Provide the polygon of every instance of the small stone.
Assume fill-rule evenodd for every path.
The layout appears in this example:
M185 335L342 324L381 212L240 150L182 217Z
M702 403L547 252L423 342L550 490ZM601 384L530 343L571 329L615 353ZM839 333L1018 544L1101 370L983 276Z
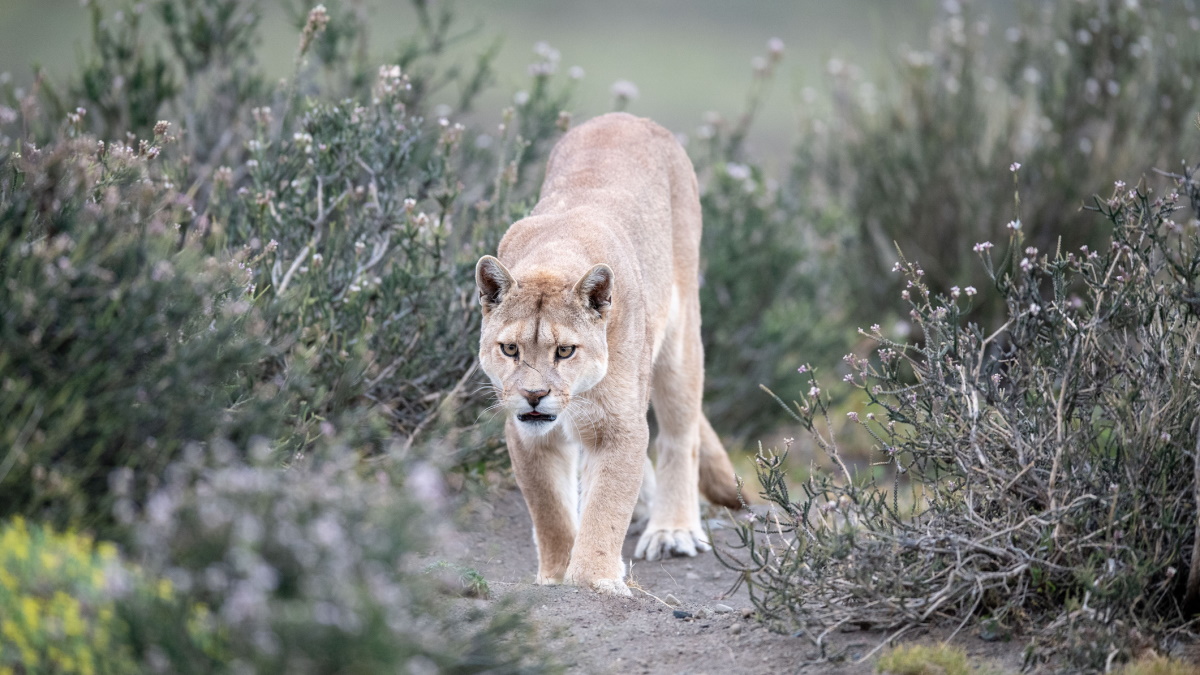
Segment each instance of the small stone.
M742 624L738 623L733 623L730 627L730 632L735 635L742 633L743 628Z
M682 603L672 594L667 594L664 599L664 602L673 607L679 607Z
M701 577L695 572L690 571L685 574L685 578L689 580L697 580Z
M697 619L702 619L706 618L710 615L707 610L703 608L698 608L694 613L694 617Z
M673 613L674 618L679 619L685 619L690 618L694 615L692 613L684 610L674 610Z
M741 611L742 616L745 618L749 618L754 615L754 610L751 608L743 608Z
M722 604L717 604L713 606L712 610L714 613L721 614L733 612L733 608L729 606Z

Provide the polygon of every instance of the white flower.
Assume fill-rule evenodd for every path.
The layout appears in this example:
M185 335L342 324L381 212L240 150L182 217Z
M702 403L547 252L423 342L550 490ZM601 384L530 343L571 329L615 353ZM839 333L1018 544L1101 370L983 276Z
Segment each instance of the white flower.
M1007 228L1015 232L1021 228L1021 222L1018 218L1017 220L1011 221L1006 225Z
M639 93L638 87L633 82L622 79L614 82L610 89L611 94L617 99L623 101L637 100Z
M726 172L729 177L739 181L748 179L751 175L751 171L749 167L745 165L736 163L730 163L726 165Z
M975 295L977 291L973 286L968 286L964 289L964 293L969 297Z
M1021 166L1022 165L1018 162L1014 162L1010 165L1009 169L1011 172L1015 172L1019 170Z

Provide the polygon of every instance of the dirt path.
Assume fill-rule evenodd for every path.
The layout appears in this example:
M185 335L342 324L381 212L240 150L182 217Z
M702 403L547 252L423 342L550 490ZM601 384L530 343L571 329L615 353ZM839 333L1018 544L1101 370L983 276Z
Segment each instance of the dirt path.
M492 592L490 603L512 597L532 607L531 617L550 641L550 647L568 666L571 673L874 673L874 656L859 664L849 662L809 664L817 655L809 639L770 633L749 616L751 605L745 587L725 598L737 576L721 564L712 553L655 563L635 562L630 578L638 588L632 598L612 598L571 587L543 587L532 584L536 567L529 515L517 490L504 490L487 500L472 502L471 528L438 553L448 561L476 569L486 578ZM1002 671L1015 672L1019 667L1020 645L988 643L972 637L958 642L974 657L985 659ZM877 632L857 631L832 635L834 644L853 659L867 655L884 636ZM913 631L908 639L933 640L937 633ZM631 556L636 537L626 537L624 554L627 561ZM669 594L679 601L677 608L663 603ZM676 618L675 609L692 613L690 618ZM718 612L722 604L733 611Z

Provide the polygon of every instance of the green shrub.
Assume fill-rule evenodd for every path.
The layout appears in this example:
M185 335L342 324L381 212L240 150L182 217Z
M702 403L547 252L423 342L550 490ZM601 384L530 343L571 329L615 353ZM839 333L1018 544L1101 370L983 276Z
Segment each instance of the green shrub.
M702 284L700 288L705 355L706 412L720 432L744 437L775 430L786 417L761 394L760 383L775 387L797 378L793 364L806 359L816 360L846 351L852 332L845 327L846 314L839 289L827 283L838 258L829 255L833 243L817 232L802 233L801 216L788 206L778 191L769 189L762 169L733 161L712 166L702 197L704 223Z
M806 359L819 360L845 352L853 335L845 326L848 296L829 280L839 278L843 244L829 228L809 226L819 215L798 201L746 153L743 143L784 52L782 42L771 40L767 56L758 60L744 112L731 121L711 113L691 151L700 179L703 225L700 298L705 359L706 412L720 433L744 437L775 430L786 418L762 396L759 385L777 386L796 378L793 364Z
M338 433L370 452L381 452L389 434L413 442L420 432L456 425L457 462L481 462L495 457L494 430L474 428L480 408L474 363L478 316L470 267L532 200L542 156L562 125L559 114L571 87L554 79L554 51L543 49L529 94L507 113L497 137L456 122L488 79L487 54L469 71L450 64L445 45L453 38L449 9L429 20L398 57L409 69L384 64L358 86L327 74L341 68L366 27L340 7L305 14L294 78L271 91L254 64L255 14L228 0L187 3L163 0L152 4L172 39L170 53L150 52L139 10L105 14L92 4L94 51L87 54L82 76L59 95L46 83L20 100L8 89L0 127L0 374L0 437L13 451L0 458L0 510L104 527L108 521L107 476L115 468L130 467L143 491L188 442L224 437L242 445L255 435L271 439L280 455L302 454L320 437ZM434 116L434 93L461 84L458 106ZM140 91L111 97L106 80ZM178 120L156 123L138 140L147 115ZM158 86L181 73L183 86Z
M528 175L562 125L559 106L570 91L543 67L496 137L457 122L487 78L487 57L467 72L449 64L450 14L427 15L420 34L401 48L397 64L372 67L347 58L364 38L362 18L340 5L303 12L294 77L270 88L249 58L257 23L240 2L151 2L171 39L170 53L148 53L136 10L96 16L94 42L82 82L67 83L61 96L45 85L18 101L9 90L0 126L0 156L0 414L9 451L0 456L0 510L86 526L118 539L152 577L170 580L171 599L137 591L114 595L115 651L139 672L342 672L353 671L538 672L548 669L529 626L511 609L460 611L452 616L412 559L433 533L441 514L418 506L393 479L428 451L414 442L422 432L457 424L443 445L487 440L474 425L474 355L478 316L470 267L532 199L537 177ZM135 72L162 72L164 77L125 82L152 89L123 98L91 85ZM458 109L435 106L434 92L462 83ZM133 137L145 115L176 122L157 122L144 142ZM483 461L468 445L445 461ZM405 480L437 482L428 465ZM471 587L486 592L486 580L474 576Z
M1080 210L1093 186L1138 177L1154 167L1174 167L1197 152L1196 136L1185 134L1200 102L1198 20L1195 5L1153 1L1134 4L1105 0L1021 4L1019 24L1000 30L968 3L951 2L931 32L929 50L910 50L898 58L892 75L883 82L871 81L856 67L834 59L829 65L834 111L828 118L808 115L789 188L854 237L843 282L853 292L855 317L866 322L900 290L889 270L897 259L895 241L906 256L922 262L932 289L945 293L952 286L983 285L986 280L972 263L972 244L1006 236L1006 222L1022 222L1026 243L1049 252L1061 238L1066 250L1103 241L1102 230ZM1019 214L1013 204L1013 179L1005 169L1015 162L1023 167L1017 175L1021 198ZM1004 311L1000 305L978 302L975 310L995 319Z
M280 417L245 375L266 353L257 319L244 290L247 278L230 256L212 255L181 241L179 226L190 217L154 160L167 136L161 135L129 145L79 136L0 158L0 417L6 421L0 431L0 514L25 513L60 524L105 522L108 472L117 467L138 468L143 488L187 441L219 434L241 439L253 434L273 435Z
M175 621L180 640L199 645L212 642L213 634L206 629L204 608L182 603L167 580L156 581L120 560L112 543L94 544L90 538L73 532L58 533L18 517L0 527L0 673L59 673L80 675L143 672L127 641L129 627L124 618L126 606L155 607L159 613L190 621Z
M767 454L759 457L759 474L774 509L759 540L751 523L742 529L745 552L731 554L752 578L754 600L762 615L778 626L858 624L892 627L951 617L962 625L980 616L992 626L1026 629L1036 637L1027 655L1035 662L1056 652L1081 668L1103 668L1110 659L1122 660L1187 624L1200 588L1200 564L1189 569L1196 526L1196 441L1200 426L1200 185L1189 170L1162 197L1121 183L1094 207L1112 223L1112 240L1099 250L1039 252L1017 230L1000 262L985 241L975 247L1008 318L996 331L967 321L978 295L972 287L938 294L916 262L901 261L910 316L925 342L915 345L889 340L876 327L864 332L881 346L871 359L848 355L849 380L866 394L870 411L849 416L877 441L877 459L895 478L890 486L875 482L879 472L854 473L842 462L829 417L829 398L810 370L811 388L791 410L835 461L836 476L817 474L793 496L784 481L783 457Z

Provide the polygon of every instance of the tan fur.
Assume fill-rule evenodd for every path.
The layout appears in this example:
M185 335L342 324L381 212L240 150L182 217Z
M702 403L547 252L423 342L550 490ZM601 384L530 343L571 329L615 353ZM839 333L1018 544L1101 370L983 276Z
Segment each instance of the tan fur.
M479 358L508 414L505 434L517 479L532 516L538 553L538 584L569 583L626 595L621 545L640 493L650 498L649 518L634 555L652 560L669 555L693 555L709 548L699 517L699 493L716 503L737 507L733 470L719 439L701 412L703 370L698 283L701 218L695 173L684 151L669 133L651 121L616 112L592 120L568 132L551 153L540 201L529 216L513 224L500 243L498 257L483 256L476 273L484 313ZM642 477L649 434L646 410L653 403L658 426L656 479ZM581 510L575 509L575 456L582 452ZM576 348L567 359L557 348Z

